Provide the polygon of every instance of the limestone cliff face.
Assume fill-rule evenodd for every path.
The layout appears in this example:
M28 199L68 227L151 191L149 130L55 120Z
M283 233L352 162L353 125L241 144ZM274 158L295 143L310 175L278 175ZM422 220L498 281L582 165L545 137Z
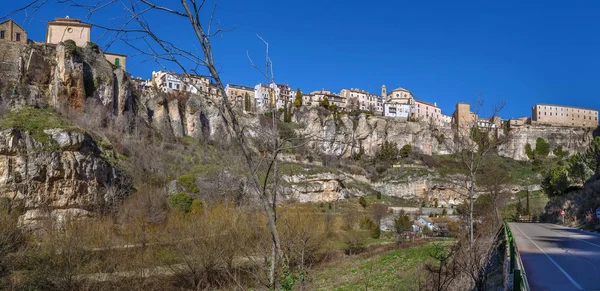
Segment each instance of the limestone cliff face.
M320 114L318 109L301 108L296 114L296 121L303 127L302 134L312 140L310 144L315 150L343 157L349 157L362 149L366 155L373 156L382 144L386 141L391 141L396 143L401 147L407 144L411 145L414 149L428 155L435 154L449 154L451 146L449 138L453 135L450 127L433 127L426 123L410 122L402 121L391 118L361 114L357 116L342 115L336 119L332 114Z
M511 130L508 142L502 145L499 149L499 153L503 156L518 160L529 160L524 150L528 142L534 150L537 138L542 138L549 143L552 149L562 146L564 151L568 151L571 155L585 150L593 138L593 134L592 130L581 128L558 127L540 126L525 126Z
M112 165L101 155L101 151L89 135L76 130L60 129L49 129L44 131L49 140L43 141L36 140L31 133L15 129L5 129L0 131L0 197L9 199L17 203L19 207L25 210L20 220L23 225L30 226L35 225L41 218L52 217L59 220L65 220L65 215L86 216L91 216L93 212L103 207L108 207L124 198L128 193L129 186L123 173ZM120 191L112 186L121 186Z

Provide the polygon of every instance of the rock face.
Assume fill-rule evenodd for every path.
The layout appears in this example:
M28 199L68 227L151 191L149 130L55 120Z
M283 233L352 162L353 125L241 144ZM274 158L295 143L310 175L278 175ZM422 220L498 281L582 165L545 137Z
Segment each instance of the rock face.
M91 216L92 212L104 207L109 207L127 196L130 187L127 183L124 174L114 167L102 156L100 150L90 137L82 132L64 129L50 129L44 131L49 141L41 142L33 138L30 133L14 129L5 129L0 132L0 197L10 199L26 212L20 220L24 226L33 226L41 219L48 217L53 217L63 222L71 214L77 217ZM117 185L123 187L118 191L110 188Z
M592 130L581 128L558 127L540 126L525 126L512 130L508 142L500 147L499 152L502 156L508 157L517 160L529 160L524 150L528 142L534 150L537 138L542 138L550 144L551 149L557 148L558 146L562 146L563 150L567 151L571 154L581 152L586 149L593 138L593 134ZM551 151L550 155L554 155Z

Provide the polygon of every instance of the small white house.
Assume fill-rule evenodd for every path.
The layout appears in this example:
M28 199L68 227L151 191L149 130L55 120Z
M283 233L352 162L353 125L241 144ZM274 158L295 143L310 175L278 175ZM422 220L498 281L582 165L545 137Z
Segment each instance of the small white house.
M424 225L424 227L426 227L431 231L433 231L436 227L435 223L428 217L426 217L422 216L418 218L417 221L418 222Z

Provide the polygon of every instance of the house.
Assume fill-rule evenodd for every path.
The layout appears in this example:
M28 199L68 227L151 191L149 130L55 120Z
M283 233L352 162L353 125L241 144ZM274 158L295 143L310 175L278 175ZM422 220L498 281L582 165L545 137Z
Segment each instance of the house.
M425 224L422 223L418 221L414 221L412 227L412 231L418 233L423 232L424 228L426 227Z
M210 81L208 77L197 75L190 75L178 74L173 72L163 71L152 71L152 83L160 90L166 93L173 92L187 92L196 95L209 92Z
M431 218L424 216L420 216L416 221L422 224L426 227L431 231L435 230L437 227L436 225Z
M7 41L18 42L23 43L27 43L27 32L20 26L11 19L0 23L0 41L4 40Z
M254 88L249 87L240 85L227 84L225 88L226 93L231 103L237 106L243 106L244 110L249 111L254 111L255 107Z
M46 43L57 44L67 40L73 40L77 46L82 47L86 46L91 40L91 32L92 24L85 23L78 19L73 19L68 16L64 18L56 18L52 21L48 22L46 36ZM107 52L104 52L105 57L110 63L119 68L126 70L126 61L127 57L126 55Z
M341 89L339 96L344 100L344 104L335 104L339 107L349 111L358 110L363 110L372 111L377 114L378 112L380 116L383 111L383 97L379 95L376 95L360 89L356 88L352 88L348 89Z
M396 88L386 95L386 99L384 104L384 108L383 115L390 117L396 117L405 119L409 118L411 112L411 108L414 103L414 98L411 92L403 88ZM382 95L386 93L386 88L384 84L382 87Z

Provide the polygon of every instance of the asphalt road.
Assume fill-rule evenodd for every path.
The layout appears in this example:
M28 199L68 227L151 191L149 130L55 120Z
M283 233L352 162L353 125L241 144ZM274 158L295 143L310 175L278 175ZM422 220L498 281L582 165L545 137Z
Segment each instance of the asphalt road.
M559 290L563 291L574 290L600 290L600 236L583 231L552 224L534 223L508 223L511 229L525 268L531 290Z

